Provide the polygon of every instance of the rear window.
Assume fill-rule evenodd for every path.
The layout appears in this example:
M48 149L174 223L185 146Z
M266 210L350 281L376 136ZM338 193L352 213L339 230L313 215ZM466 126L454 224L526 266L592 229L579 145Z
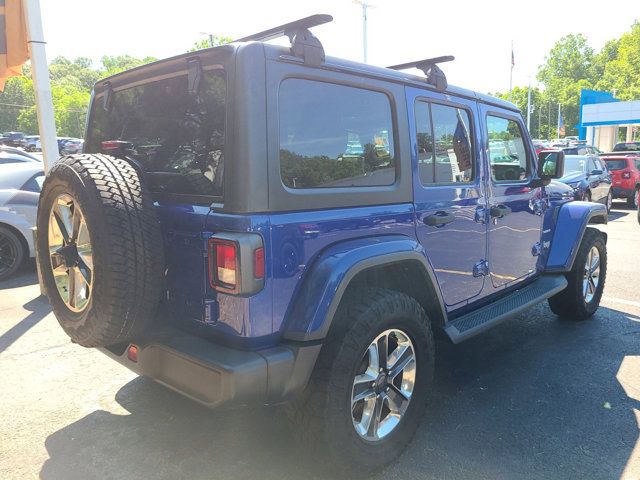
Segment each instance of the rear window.
M627 164L626 160L622 159L613 159L611 160L604 160L606 161L606 165L609 170L614 171L621 170L627 168Z
M634 143L620 143L615 145L613 149L613 151L640 151L640 145L639 141Z
M280 171L282 182L287 188L298 189L340 187L358 187L392 185L396 178L396 158L390 100L384 93L341 85L298 79L287 79L281 83L279 95Z
M104 109L102 98L98 98L93 104L85 152L115 153L114 148L122 155L128 156L139 162L146 172L152 191L159 193L222 197L223 191L224 150L226 87L224 70L218 69L204 72L197 94L189 94L186 74L120 90L114 92L109 111Z

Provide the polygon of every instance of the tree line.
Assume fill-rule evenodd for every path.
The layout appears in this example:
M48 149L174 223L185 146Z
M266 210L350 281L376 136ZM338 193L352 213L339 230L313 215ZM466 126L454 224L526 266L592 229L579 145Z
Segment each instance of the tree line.
M579 118L580 93L582 89L591 89L612 92L620 100L640 100L640 22L635 21L630 30L622 34L620 38L608 41L599 52L595 52L584 35L580 34L567 35L558 40L538 69L536 77L543 88L531 88L531 102L533 109L530 120L530 132L534 138L556 138L557 132L559 103L566 135L576 135ZM511 92L499 92L491 94L504 99L508 99L521 109L526 120L528 87L514 87Z
M157 60L153 57L138 58L128 55L103 56L99 65L94 65L90 58L80 57L72 60L62 56L54 58L49 64L49 68L56 126L58 136L69 137L83 137L91 90L96 81L125 70ZM29 134L38 134L38 129L34 93L30 69L28 65L23 68L23 76L8 79L4 90L0 95L0 132L19 131ZM189 51L193 51L230 42L231 38L213 35L205 39L195 42Z

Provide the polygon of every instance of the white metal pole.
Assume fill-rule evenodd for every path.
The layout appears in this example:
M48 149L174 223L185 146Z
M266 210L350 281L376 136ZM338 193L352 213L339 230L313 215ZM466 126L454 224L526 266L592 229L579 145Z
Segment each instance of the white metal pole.
M530 126L531 106L531 80L529 79L528 93L527 102L527 128L530 134Z
M56 135L56 129L51 90L42 24L39 0L23 0L31 64L31 69L37 109L38 124L42 149L45 173L59 157L59 153Z
M510 72L509 89L508 96L508 100L511 101L512 87L513 81L513 77L514 57L513 45L513 41L512 39L511 46L511 53Z
M557 139L560 139L560 121L561 109L561 105L562 104L558 103L558 111L557 130Z
M362 2L363 16L363 59L364 63L367 63L368 58L367 45L367 8L368 6L366 2Z

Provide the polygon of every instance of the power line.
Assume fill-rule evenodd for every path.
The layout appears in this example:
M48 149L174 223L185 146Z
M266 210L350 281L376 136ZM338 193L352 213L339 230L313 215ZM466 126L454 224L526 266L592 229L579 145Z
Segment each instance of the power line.
M18 108L33 108L37 106L35 104L29 105L14 104L8 103L4 103L0 102L0 106L4 106ZM54 110L63 110L71 112L84 113L88 112L85 110L72 109L64 107L60 107L56 108L54 106Z

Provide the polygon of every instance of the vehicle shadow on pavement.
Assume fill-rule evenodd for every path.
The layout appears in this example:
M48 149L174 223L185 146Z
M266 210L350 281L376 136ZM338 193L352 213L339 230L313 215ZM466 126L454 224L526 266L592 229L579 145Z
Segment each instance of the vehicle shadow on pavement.
M640 318L602 307L593 320L579 323L558 320L545 306L538 306L519 318L458 346L439 341L436 388L430 408L414 440L400 459L377 478L454 478L458 479L537 478L620 478L638 439L638 426L632 409L640 409L639 400L628 397L617 378L624 357L639 355ZM310 479L323 477L301 446L296 443L281 409L243 409L210 411L146 379L137 378L120 389L115 399L130 415L120 415L98 410L50 435L45 443L49 456L40 473L43 479L130 478L211 478Z
M617 210L617 209L609 212L608 216L608 220L609 222L618 220L627 216L635 212L628 210Z
M0 336L0 354L4 351L23 335L27 332L51 312L51 308L45 296L39 296L23 305L23 308L30 312L25 318L1 335Z

